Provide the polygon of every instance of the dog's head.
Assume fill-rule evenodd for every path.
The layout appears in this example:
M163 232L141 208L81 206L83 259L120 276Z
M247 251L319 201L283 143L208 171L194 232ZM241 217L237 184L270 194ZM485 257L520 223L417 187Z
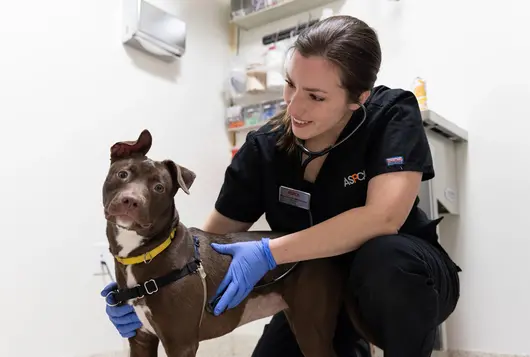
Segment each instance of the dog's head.
M103 199L105 218L118 226L135 231L142 236L147 236L156 232L173 219L176 212L174 208L174 197L180 187L187 195L196 175L192 171L169 160L159 161L153 161L146 156L152 144L152 137L148 130L144 130L136 141L130 141L118 142L111 147L111 164L103 188Z

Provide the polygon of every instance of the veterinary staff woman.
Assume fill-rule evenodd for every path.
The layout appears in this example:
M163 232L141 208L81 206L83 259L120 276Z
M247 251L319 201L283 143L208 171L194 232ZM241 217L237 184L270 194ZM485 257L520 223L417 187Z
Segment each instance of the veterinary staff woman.
M348 299L352 299L374 343L383 349L386 357L429 357L434 346L436 329L454 310L459 297L458 267L438 243L436 233L437 221L431 221L417 205L420 182L434 178L432 160L417 100L411 92L374 85L381 64L381 50L376 33L361 20L348 16L334 16L317 23L299 36L287 58L284 97L287 104L286 114L278 116L257 131L250 133L226 171L225 179L213 212L204 226L205 231L220 233L246 231L264 213L272 230L288 232L285 236L275 239L213 246L219 253L233 255L231 266L217 292L220 297L213 312L218 315L240 303L268 270L280 264L320 258L338 259L348 266ZM253 353L254 357L302 356L283 313L278 313L267 326ZM360 338L343 313L336 328L335 345L338 356L355 356L352 343ZM298 208L284 197L299 191Z

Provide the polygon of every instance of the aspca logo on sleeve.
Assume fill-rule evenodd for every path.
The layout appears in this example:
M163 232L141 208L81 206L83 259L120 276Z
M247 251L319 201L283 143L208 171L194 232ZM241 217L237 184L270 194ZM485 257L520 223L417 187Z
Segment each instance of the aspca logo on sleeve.
M365 170L364 170L357 173L344 177L344 187L355 184L356 183L362 181L364 181L366 177Z

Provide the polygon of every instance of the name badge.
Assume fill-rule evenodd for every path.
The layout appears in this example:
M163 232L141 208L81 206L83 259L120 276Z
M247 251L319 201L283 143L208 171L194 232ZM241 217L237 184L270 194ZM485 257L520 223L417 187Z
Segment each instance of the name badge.
M309 193L302 191L283 186L280 186L279 191L279 202L287 204L293 206L308 210L310 209L310 200L311 196Z

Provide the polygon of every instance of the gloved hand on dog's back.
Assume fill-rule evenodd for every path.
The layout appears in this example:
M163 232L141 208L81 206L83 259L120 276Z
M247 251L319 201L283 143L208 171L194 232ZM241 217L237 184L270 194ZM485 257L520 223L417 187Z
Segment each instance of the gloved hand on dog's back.
M109 293L117 288L117 284L113 282L107 285L101 292L101 296L105 297L107 303L106 312L110 320L114 325L122 337L127 338L134 337L136 334L136 330L143 326L132 306L128 304L126 304L119 306L109 306L108 304L114 304L113 295Z
M233 256L228 270L219 286L213 299L209 303L217 302L214 308L214 315L218 316L228 309L234 308L246 298L260 279L269 271L276 267L276 262L269 248L269 238L264 238L260 241L253 241L224 244L211 243L212 248L221 254L227 254Z

